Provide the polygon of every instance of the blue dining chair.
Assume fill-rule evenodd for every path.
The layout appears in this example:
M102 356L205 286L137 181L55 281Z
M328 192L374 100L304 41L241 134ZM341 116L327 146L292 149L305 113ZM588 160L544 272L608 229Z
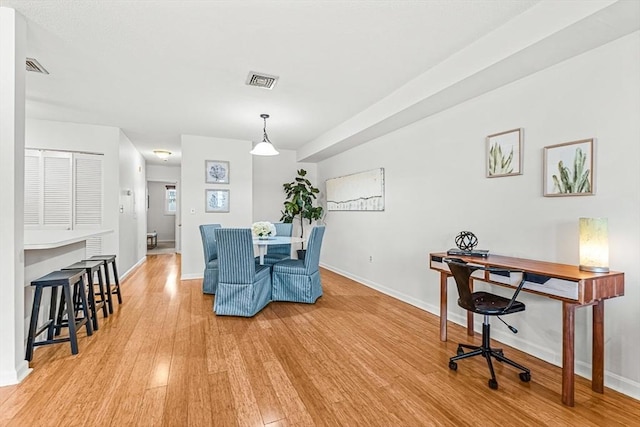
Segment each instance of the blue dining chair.
M271 301L271 281L270 266L255 264L252 234L250 229L238 228L220 228L215 230L215 235L218 247L219 280L213 308L217 315L225 315L251 317L255 315Z
M221 228L221 224L204 224L199 226L202 239L205 265L202 288L204 294L215 294L218 282L218 253L214 230Z
M270 266L282 260L290 259L291 255L291 244L283 244L279 245L271 245L267 246L267 251L264 257L264 265L268 265ZM291 237L292 233L293 225L292 223L274 223L276 230L276 236Z
M273 280L272 297L272 301L285 301L309 303L313 303L323 294L319 271L319 263L322 240L325 230L325 226L318 226L313 228L308 242L306 255L304 260L292 259L280 261L273 265L272 280Z

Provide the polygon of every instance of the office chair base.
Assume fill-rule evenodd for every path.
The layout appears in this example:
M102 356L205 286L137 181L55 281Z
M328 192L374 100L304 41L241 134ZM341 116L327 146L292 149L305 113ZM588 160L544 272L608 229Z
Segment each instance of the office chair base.
M459 360L482 355L486 360L491 376L488 382L488 386L494 390L498 389L498 384L491 359L493 358L498 361L505 363L521 371L519 377L522 382L529 382L531 379L531 374L529 369L505 357L502 348L490 348L490 326L486 321L483 325L483 344L479 346L464 344L459 344L456 352L456 356L451 357L449 363L449 369L457 372L457 361ZM464 349L471 350L465 353Z

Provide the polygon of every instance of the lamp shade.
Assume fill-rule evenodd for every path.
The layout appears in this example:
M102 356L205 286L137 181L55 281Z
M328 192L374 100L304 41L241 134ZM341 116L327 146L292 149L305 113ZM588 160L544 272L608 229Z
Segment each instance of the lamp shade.
M580 262L579 269L584 271L597 272L609 272L608 224L607 218L579 218L579 256Z
M270 142L262 141L255 146L249 153L253 155L268 156L274 156L280 154Z

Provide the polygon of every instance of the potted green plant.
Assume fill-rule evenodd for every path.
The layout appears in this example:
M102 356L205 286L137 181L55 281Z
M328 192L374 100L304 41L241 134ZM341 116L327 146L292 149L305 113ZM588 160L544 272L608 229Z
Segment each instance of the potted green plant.
M297 171L298 176L292 182L283 184L283 188L286 195L284 203L284 208L281 212L282 216L280 220L286 223L293 223L296 217L299 217L300 225L300 237L303 238L304 234L304 219L308 220L309 224L321 218L323 213L323 208L319 206L314 206L316 196L319 192L319 189L314 187L309 180L305 177L307 173L303 168ZM304 243L302 243L302 249L297 251L298 255L298 259L303 259L306 252L304 248Z

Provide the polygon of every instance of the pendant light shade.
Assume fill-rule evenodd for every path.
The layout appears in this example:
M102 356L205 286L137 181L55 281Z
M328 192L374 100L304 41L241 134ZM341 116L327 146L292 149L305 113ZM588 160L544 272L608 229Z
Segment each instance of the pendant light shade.
M260 117L263 118L264 123L263 130L263 138L262 142L258 143L249 153L253 155L266 156L272 156L280 154L275 148L269 139L266 130L266 120L270 116L267 114L261 114Z

